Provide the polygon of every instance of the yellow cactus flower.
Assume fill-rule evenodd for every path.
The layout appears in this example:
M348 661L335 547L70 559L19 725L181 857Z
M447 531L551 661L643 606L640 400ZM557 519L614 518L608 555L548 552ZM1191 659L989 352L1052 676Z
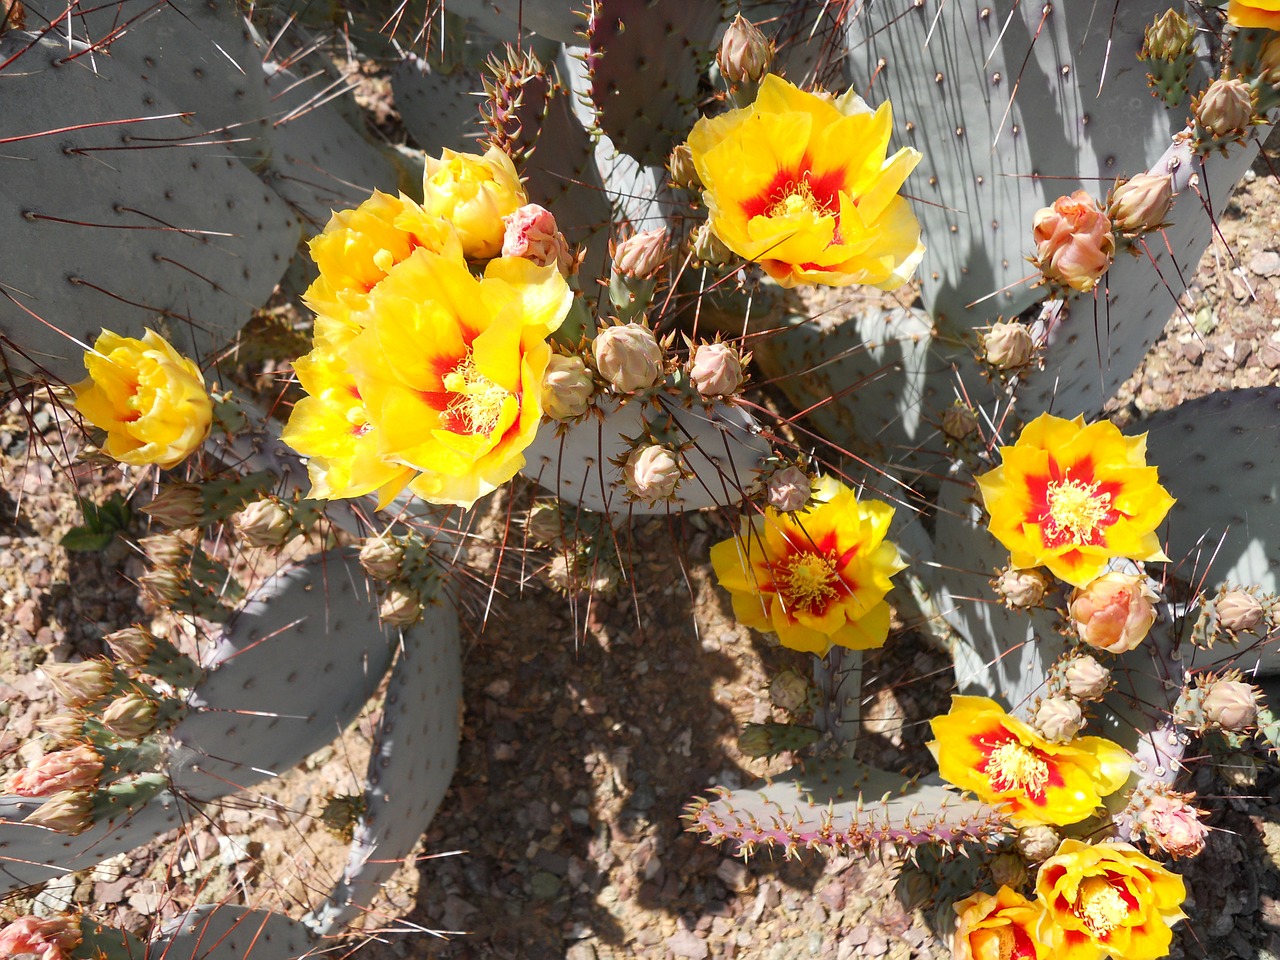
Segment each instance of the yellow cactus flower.
M931 725L935 740L927 744L938 762L940 777L988 802L1003 807L1015 821L1064 825L1078 822L1091 815L1105 797L1119 789L1129 777L1131 759L1121 746L1099 737L1081 737L1066 743L1049 742L987 697L953 696L949 714L933 718Z
M1186 894L1183 880L1126 843L1089 844L1073 839L1065 839L1054 856L1041 865L1037 879L1037 898L1046 910L1038 932L1056 960L1101 960L1104 956L1120 960L1155 960L1168 954L1172 939L1171 926L1186 915L1180 910Z
M128 338L104 330L84 358L89 377L73 386L76 408L90 423L106 431L105 452L122 463L172 468L200 446L212 426L212 404L199 368L158 334L148 329L142 339Z
M800 513L780 513L768 507L762 515L744 519L740 535L715 545L709 555L720 585L730 592L736 618L749 627L775 632L784 646L824 656L834 644L859 650L882 646L890 626L890 608L884 598L893 586L889 578L905 567L894 544L884 539L894 512L887 504L872 500L858 501L854 491L829 479L820 495L827 499Z
M1029 900L1016 891L1002 885L995 895L977 892L952 905L958 920L951 939L952 960L1049 960L1049 948L1038 938L1037 929L1044 917L1044 909L1038 902Z
M1114 424L1104 420L1086 426L1082 416L1068 421L1045 413L1026 426L1014 446L1000 448L1002 465L976 479L990 518L990 533L1011 551L1011 568L1020 569L1042 566L1073 586L1082 587L1104 572L1110 558L1123 557L1140 561L1167 560L1155 531L1175 501L1158 482L1156 468L1146 465L1146 435L1126 438Z
M909 280L924 254L919 224L907 201L897 193L922 156L915 149L903 148L886 157L893 120L888 102L873 111L851 91L838 98L805 92L775 75L767 75L753 105L696 122L687 142L703 186L711 228L723 243L740 256L756 262L780 285L817 284L840 286L860 283L892 290Z
M1280 0L1230 0L1228 7L1228 23L1241 28L1261 28L1280 31Z
M542 267L522 258L492 259L481 280L472 275L464 260L419 249L402 262L371 292L369 309L361 317L366 326L345 349L345 360L381 459L421 472L409 484L412 491L430 502L469 505L511 478L524 464L523 450L533 441L541 416L541 384L551 351L545 339L562 321L571 305L573 293L555 266Z
M449 221L458 233L465 256L470 259L486 259L498 256L501 252L505 230L504 218L529 202L512 161L498 146L491 146L483 156L460 153L444 148L441 159L426 158L423 209L430 215Z

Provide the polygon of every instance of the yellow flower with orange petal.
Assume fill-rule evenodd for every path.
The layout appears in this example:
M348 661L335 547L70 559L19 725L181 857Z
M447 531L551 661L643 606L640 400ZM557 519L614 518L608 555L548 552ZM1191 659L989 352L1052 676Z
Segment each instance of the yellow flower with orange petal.
M522 258L507 257L491 260L482 279L473 276L462 257L438 254L424 248L415 251L374 288L362 320L364 328L345 348L346 365L375 435L377 451L382 460L409 467L420 474L408 484L413 493L432 502L468 505L510 479L524 464L523 450L533 441L541 416L541 384L551 351L545 338L561 324L574 295L555 265L544 267Z
M1235 26L1243 28L1262 28L1280 31L1280 0L1230 0L1228 7L1228 22Z
M933 718L931 725L935 740L927 744L938 762L941 777L960 788L975 793L982 801L1003 807L1014 821L1063 825L1079 822L1094 812L1104 798L1124 786L1130 771L1131 757L1121 746L1100 737L1081 737L1066 743L1049 742L987 697L953 696L950 713Z
M480 156L456 152L445 148L440 159L426 158L423 207L428 214L449 221L459 235L465 256L472 259L486 259L498 256L501 251L506 227L502 219L529 202L512 161L503 150L495 145Z
M766 75L752 105L695 123L688 140L694 164L703 185L711 229L735 254L756 262L780 285L817 284L840 286L860 283L892 290L909 280L924 255L919 224L907 201L897 193L922 156L908 147L887 156L893 114L887 101L874 111L850 90L838 99L806 92L775 75Z
M84 359L89 376L73 385L76 409L92 424L107 432L103 451L121 463L172 468L200 446L212 426L212 404L199 368L156 332L147 329L142 339L129 338L104 330Z
M1000 448L1002 465L976 479L990 518L990 531L1011 553L1010 566L1017 569L1045 566L1057 577L1080 588L1104 572L1110 558L1123 557L1139 561L1166 560L1156 530L1175 501L1159 483L1156 468L1146 465L1146 435L1126 438L1114 424L1104 420L1086 426L1082 417L1070 421L1044 413L1025 427L1014 446Z
M958 919L951 940L952 960L1047 960L1051 955L1047 947L1039 938L1037 930L1044 917L1044 907L1006 886L1001 886L995 895L977 892L953 905Z
M905 567L894 544L884 539L895 510L875 500L859 500L851 489L828 479L821 486L818 496L825 499L801 513L780 513L768 507L763 514L744 519L740 535L715 545L709 555L720 585L730 592L736 618L747 626L776 633L782 645L823 656L833 644L858 650L882 646L889 632L890 608L884 598L892 588L891 577Z
M1186 894L1183 880L1127 843L1088 844L1072 839L1065 839L1054 856L1041 865L1037 878L1037 897L1046 911L1038 933L1050 946L1055 960L1099 960L1108 956L1118 960L1155 960L1168 954L1172 939L1171 926L1186 915L1180 910Z

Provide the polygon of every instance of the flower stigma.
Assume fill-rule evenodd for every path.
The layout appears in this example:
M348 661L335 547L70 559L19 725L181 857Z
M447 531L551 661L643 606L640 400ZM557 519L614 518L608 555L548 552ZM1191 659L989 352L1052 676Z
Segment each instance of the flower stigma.
M1045 794L1045 788L1049 780L1049 768L1047 763L1033 750L1015 740L1008 740L993 748L983 768L983 772L988 775L992 788L998 791L1017 790L1038 801L1043 801Z
M489 435L493 431L499 421L504 402L512 393L481 374L477 370L472 356L469 351L466 358L452 371L442 379L445 390L455 395L448 403L446 414L462 426L462 433Z
M839 596L840 592L835 585L838 579L833 562L827 557L810 551L794 555L782 562L777 579L782 588L782 597L788 606L811 612L824 609L829 602Z
M1047 490L1048 509L1043 519L1048 521L1053 539L1068 539L1079 544L1090 543L1110 511L1112 499L1111 493L1098 493L1099 482L1087 483L1081 480L1066 479L1049 483Z
M1118 890L1104 877L1089 877L1081 884L1077 900L1075 912L1083 921L1092 936L1096 938L1104 938L1123 922L1130 912L1128 905Z

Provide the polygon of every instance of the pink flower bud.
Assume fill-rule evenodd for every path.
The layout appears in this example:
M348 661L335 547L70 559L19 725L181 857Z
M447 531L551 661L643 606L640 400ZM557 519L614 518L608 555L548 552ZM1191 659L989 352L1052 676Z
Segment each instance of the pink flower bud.
M1138 811L1137 824L1149 842L1176 859L1196 856L1203 850L1209 829L1200 819L1201 812L1191 805L1183 795L1157 793Z
M380 605L379 616L384 623L395 626L409 626L417 622L423 611L421 600L416 591L396 585L391 587Z
M1125 235L1132 236L1157 229L1162 225L1173 201L1172 177L1165 174L1141 174L1128 180L1119 182L1113 191L1108 204L1108 214L1115 229Z
M1035 863L1041 862L1054 855L1060 843L1060 836L1052 826L1038 824L1024 827L1019 830L1015 843L1019 852L1028 862Z
M91 745L82 743L71 748L47 753L28 768L14 773L9 780L8 789L11 794L26 797L47 797L59 791L96 788L104 765L102 759Z
M627 488L636 499L649 504L654 504L673 496L681 479L681 471L676 454L666 447L654 444L635 448L627 459L624 469L624 478Z
M748 83L759 83L768 72L774 57L774 46L757 27L738 14L728 27L722 39L717 55L717 61L722 75L735 87Z
M81 707L93 704L107 695L114 686L114 674L111 664L104 660L90 660L84 662L64 664L43 664L41 668L56 693L69 707Z
M625 325L606 327L598 332L593 342L592 348L598 372L620 393L629 393L650 387L661 377L663 354L662 349L651 330L642 324L630 323Z
M1252 631L1263 621L1264 610L1260 601L1252 594L1242 590L1231 590L1224 594L1218 601L1215 608L1219 623L1225 629L1232 633Z
M138 692L131 692L112 700L101 713L102 725L123 740L139 740L154 730L157 724L158 706L156 702Z
M1013 321L1009 322L999 321L992 325L989 331L982 335L982 342L985 358L992 365L1001 369L1012 369L1024 366L1029 363L1034 353L1035 343L1031 333L1026 325Z
M1091 291L1108 268L1114 256L1115 243L1109 218L1089 194L1080 189L1068 197L1059 197L1052 206L1040 209L1033 217L1033 234L1037 249L1033 260L1047 280L1083 292Z
M647 279L655 276L667 257L666 232L661 229L639 232L612 247L612 271L620 277L635 279Z
M138 626L133 626L116 631L104 637L104 641L118 660L131 666L142 667L146 665L156 647L156 638L147 631Z
M1026 609L1039 606L1042 602L1049 585L1048 579L1040 568L1019 569L1007 569L1000 573L995 582L995 589L1009 607L1017 609Z
M505 256L525 258L541 266L555 265L566 276L570 274L575 264L573 255L551 212L536 204L525 204L512 213L503 218L505 229L501 253Z
M1037 710L1033 722L1035 727L1049 740L1059 742L1066 742L1075 738L1084 724L1084 717L1078 702L1069 698L1056 696L1044 699Z
M282 546L295 530L291 516L282 504L269 497L249 504L232 518L234 527L249 546L261 548L274 548Z
M392 539L380 537L371 537L366 539L360 550L359 560L366 573L375 580L387 580L393 578L399 574L404 557L404 548Z
M690 380L703 398L710 399L730 396L737 392L743 381L742 363L737 351L725 342L702 343L697 347L691 362L689 372Z
M45 827L52 830L73 835L85 832L93 823L93 798L88 791L81 789L56 792L38 808L26 817L25 824Z
M813 489L810 477L797 466L792 465L776 472L769 478L767 488L768 505L781 512L794 512L802 509L812 496Z
M32 916L23 916L14 920L0 929L0 956L10 958L33 957L37 960L69 960L71 953L82 941L82 932L78 921L69 917L57 917L39 918Z
M204 521L204 501L200 488L194 484L186 483L162 483L152 501L140 509L165 526L173 528L180 528L201 526Z
M1228 732L1243 732L1256 723L1258 710L1258 690L1252 685L1239 680L1221 679L1212 683L1203 698L1201 705L1207 720Z
M1062 674L1068 694L1078 700L1096 700L1101 698L1110 686L1111 672L1090 655L1084 654L1069 659L1064 663Z
M1241 78L1218 78L1198 97L1192 101L1192 110L1197 124L1214 137L1221 140L1243 137L1253 122L1255 114L1255 95L1248 83Z
M1145 638L1155 620L1155 602L1158 598L1148 585L1145 576L1110 572L1073 591L1070 606L1070 615L1077 633L1082 640L1095 648L1115 654L1123 653L1133 649Z
M596 385L582 358L575 356L553 355L549 359L543 378L541 394L542 411L553 420L567 421L581 416L587 412Z

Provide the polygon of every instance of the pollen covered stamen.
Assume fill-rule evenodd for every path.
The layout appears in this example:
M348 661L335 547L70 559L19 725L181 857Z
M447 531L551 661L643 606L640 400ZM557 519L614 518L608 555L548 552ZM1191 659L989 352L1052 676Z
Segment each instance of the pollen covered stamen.
M1016 741L1012 740L1000 744L992 749L982 770L989 778L992 788L998 791L1016 790L1035 800L1042 800L1049 780L1049 765L1035 751Z
M1121 924L1129 913L1129 907L1122 896L1107 879L1100 877L1089 877L1080 886L1074 911L1095 938L1104 937Z
M837 586L840 582L832 560L824 555L810 552L803 552L792 556L782 563L775 579L783 602L787 609L801 609L809 613L824 610L829 602L841 595Z
M446 408L446 414L461 426L464 432L487 435L493 432L500 418L504 403L512 393L480 374L476 368L472 357L469 352L465 360L443 378L443 384L446 391L455 395L450 399Z
M1077 544L1090 543L1093 539L1098 529L1111 511L1112 497L1110 493L1099 492L1099 482L1087 483L1080 480L1067 479L1048 483L1047 491L1047 520L1053 536L1065 536Z
M806 213L816 217L821 217L831 213L815 197L807 178L791 181L785 185L780 196L765 212L768 217L792 217Z

